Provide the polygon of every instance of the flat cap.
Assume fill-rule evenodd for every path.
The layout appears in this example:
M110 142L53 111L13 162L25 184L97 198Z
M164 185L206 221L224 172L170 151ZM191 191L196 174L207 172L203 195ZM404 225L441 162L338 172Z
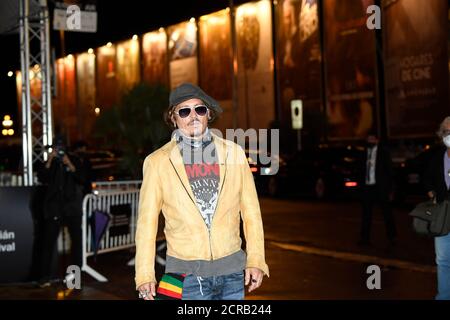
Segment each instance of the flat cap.
M222 109L217 101L208 95L199 87L190 83L183 83L177 87L172 90L169 97L169 107L175 106L187 100L195 98L202 100L205 105L209 108L213 110L217 113L222 113Z

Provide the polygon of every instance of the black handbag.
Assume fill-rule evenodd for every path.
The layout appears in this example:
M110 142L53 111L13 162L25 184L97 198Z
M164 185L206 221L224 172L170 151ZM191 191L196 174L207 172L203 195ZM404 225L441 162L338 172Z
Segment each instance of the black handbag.
M420 203L408 214L413 217L413 228L416 233L423 235L434 237L445 236L450 232L450 202L447 200L437 203L435 199Z

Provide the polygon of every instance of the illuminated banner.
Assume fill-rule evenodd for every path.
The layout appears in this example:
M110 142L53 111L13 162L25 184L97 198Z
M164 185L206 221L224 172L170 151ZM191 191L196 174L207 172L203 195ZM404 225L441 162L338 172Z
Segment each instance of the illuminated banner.
M68 57L58 59L56 62L57 72L56 76L57 80L56 87L56 96L54 100L53 110L54 116L55 130L56 132L61 131L66 135L69 143L81 138L78 134L78 121L76 89L75 64L75 58L71 55L66 56Z
M117 81L118 85L119 97L121 97L135 85L140 81L140 71L139 48L139 41L134 36L132 40L125 41L117 44Z
M230 21L229 10L223 10L218 12L200 17L199 26L199 47L200 61L199 65L200 73L200 87L217 100L218 100L223 110L223 112L214 125L215 128L220 129L225 133L225 129L233 127L232 92L232 51L230 31Z
M170 71L170 85L172 89L184 82L189 82L194 84L198 84L197 49L197 28L194 18L189 21L175 25L168 28L169 43L168 44L169 49Z
M282 109L281 116L281 121L286 124L291 123L291 101L295 99L302 99L305 109L306 125L310 126L318 121L308 121L309 114L320 114L321 88L321 53L319 33L319 21L317 0L282 0L277 2L276 8L277 34L276 42L277 44L277 53L279 76L281 105Z
M430 0L426 1L416 0L399 0L397 1L386 1L383 11L384 17L384 41L386 68L386 97L388 128L390 137L425 136L433 136L439 124L450 113L448 95L449 90L447 42L448 32L448 1Z
M116 67L116 51L115 46L110 43L106 45L99 48L98 47L96 59L97 65L97 84L98 82L97 91L97 106L102 109L107 109L111 107L118 102L117 84Z
M95 107L96 109L95 98L96 93L95 90L96 87L95 82L95 55L92 53L82 53L77 56L77 77L78 99L79 130L83 139L89 137L95 118Z
M159 31L151 32L144 34L142 42L143 50L143 80L149 84L162 84L168 86L169 82L168 80L167 59L167 37L165 31L161 28Z
M78 127L77 98L77 89L75 79L75 58L71 55L66 56L68 57L57 59L55 63L56 80L55 87L55 95L52 100L52 111L53 121L56 133L62 133L66 135L68 143L80 139Z
M64 101L63 93L62 89L64 88L64 59L60 58L55 61L56 82L55 85L55 95L52 100L52 106L53 120L55 127L60 127L64 122L64 109L63 105Z
M239 6L236 13L236 29L238 56L238 127L243 128L252 128L257 129L269 127L275 116L274 105L274 92L273 69L271 2L264 0L254 3L250 3Z
M30 96L39 101L41 100L42 92L42 85L40 68L37 64L31 68L29 72L30 86ZM22 75L20 71L16 72L16 81L18 109L19 111L18 115L18 119L22 119ZM34 121L36 122L32 122L32 132L37 135L42 133L42 126L39 125L39 122ZM31 100L31 109L36 113L40 112L40 106Z
M376 128L376 106L377 102L376 93L376 66L375 31L368 29L366 24L367 20L367 7L373 4L374 0L360 0L348 1L328 0L323 2L324 8L324 22L326 74L327 120L328 124L327 129L328 137L332 139L359 139L364 138L372 128Z

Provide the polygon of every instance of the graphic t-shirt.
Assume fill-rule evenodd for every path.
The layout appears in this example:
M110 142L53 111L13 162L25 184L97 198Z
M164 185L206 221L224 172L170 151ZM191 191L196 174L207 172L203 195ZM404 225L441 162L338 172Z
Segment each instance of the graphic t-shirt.
M195 141L175 132L189 182L194 195L198 209L204 220L209 230L218 201L220 174L220 168L214 143L208 129L207 129L202 141ZM165 273L173 272L178 273L193 274L197 276L204 277L227 275L238 272L242 272L246 266L246 254L242 249L225 257L214 260L183 260L167 255Z
M219 183L220 178L219 171L219 166L217 162L212 164L204 163L185 164L186 171L190 184L192 190L196 200L197 205L204 220L209 229L211 225L212 218L214 214L217 203Z
M184 136L179 136L178 139L180 151L182 156L187 176L189 180L190 186L195 198L196 203L206 225L210 229L214 213L217 205L220 176L220 172L216 150L209 131L207 131L203 139L198 143Z

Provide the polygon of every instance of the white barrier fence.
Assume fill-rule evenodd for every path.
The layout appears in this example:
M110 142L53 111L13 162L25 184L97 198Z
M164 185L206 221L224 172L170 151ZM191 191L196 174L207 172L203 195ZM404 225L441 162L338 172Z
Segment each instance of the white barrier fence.
M95 254L90 222L92 216L97 209L109 215L111 220L113 218L111 214L111 207L119 205L129 205L131 209L128 232L118 235L114 235L110 234L110 224L109 224L97 249L97 254L126 249L131 248L135 246L135 236L137 216L137 212L139 197L139 188L121 191L109 190L94 190L95 194L90 194L86 195L83 202L82 237L82 246L83 250L82 255L82 270L90 275L97 280L105 283L108 279L88 265L87 258Z
M121 190L126 191L132 189L139 189L142 183L142 180L126 180L122 181L97 181L92 183L92 188L94 191L99 190L117 190L115 191Z
M92 182L92 193L97 194L101 191L120 191L139 190L143 180L124 180L122 181L98 181ZM67 227L63 227L58 237L57 244L57 248L59 253L69 252L71 247L71 243ZM1 181L0 184L1 187Z

